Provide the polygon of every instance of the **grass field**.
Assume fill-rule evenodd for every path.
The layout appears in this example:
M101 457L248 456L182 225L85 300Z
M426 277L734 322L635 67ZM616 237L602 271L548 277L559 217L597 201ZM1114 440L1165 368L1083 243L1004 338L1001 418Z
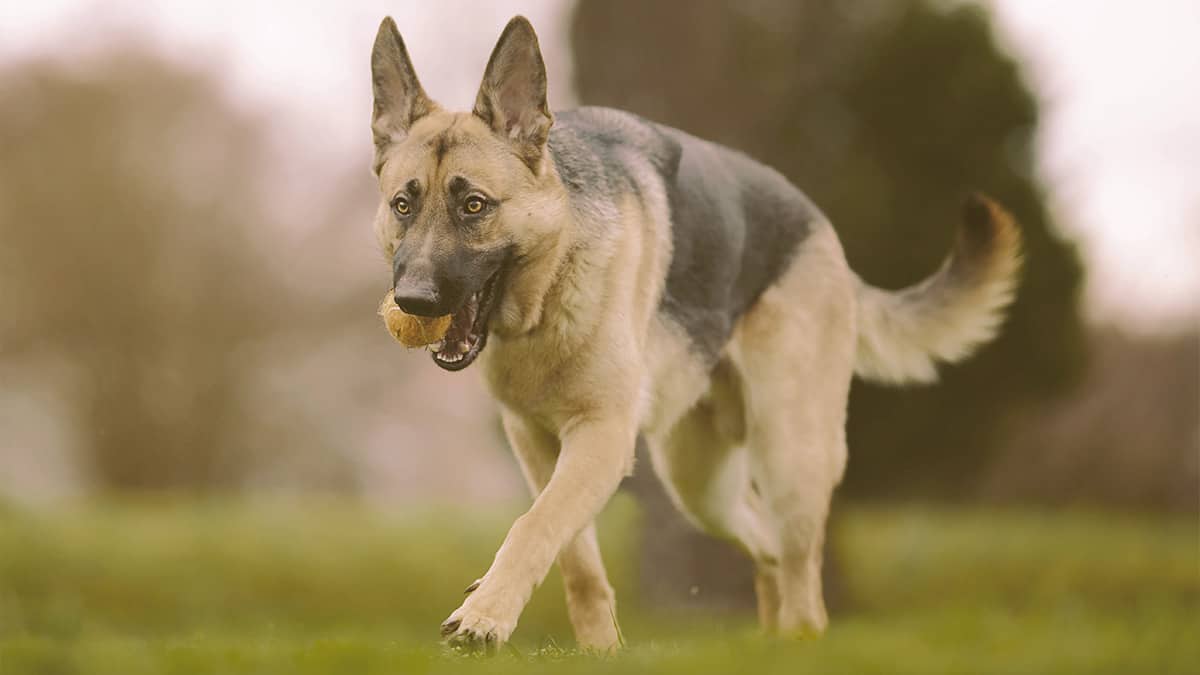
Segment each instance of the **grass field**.
M924 508L845 508L836 525L849 603L822 641L786 644L758 638L748 615L671 614L640 604L632 571L636 507L621 499L606 514L601 528L629 648L617 657L600 658L574 653L556 577L547 581L523 616L512 648L489 660L446 653L436 642L438 624L455 607L463 588L484 570L515 509L486 516L442 511L394 515L345 503L135 503L49 513L0 510L0 675L154 674L589 673L614 672L709 673L1183 673L1200 671L1200 537L1195 520L1072 512L955 511Z

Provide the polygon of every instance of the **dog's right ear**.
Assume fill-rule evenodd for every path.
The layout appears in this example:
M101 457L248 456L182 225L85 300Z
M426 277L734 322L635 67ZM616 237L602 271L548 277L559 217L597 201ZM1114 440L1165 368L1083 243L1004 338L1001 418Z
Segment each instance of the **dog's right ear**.
M426 94L421 86L394 20L389 16L381 22L371 55L372 78L374 99L372 127L376 152L374 168L377 174L381 166L383 153L388 145L404 138L412 124L421 117L437 109L437 105Z

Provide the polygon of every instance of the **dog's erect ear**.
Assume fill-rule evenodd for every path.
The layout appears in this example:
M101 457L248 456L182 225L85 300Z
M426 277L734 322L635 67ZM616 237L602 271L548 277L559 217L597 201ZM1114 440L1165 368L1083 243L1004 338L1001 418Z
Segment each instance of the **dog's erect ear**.
M371 60L374 101L372 128L376 150L375 171L379 170L383 151L387 145L404 137L413 123L421 117L437 109L437 105L426 95L418 80L405 46L393 19L389 16L381 22L372 51Z
M529 21L524 16L516 16L507 24L489 60L475 104L474 114L489 124L494 131L510 143L525 162L536 174L539 170L553 118L549 110L546 96L547 82L545 67L535 32Z

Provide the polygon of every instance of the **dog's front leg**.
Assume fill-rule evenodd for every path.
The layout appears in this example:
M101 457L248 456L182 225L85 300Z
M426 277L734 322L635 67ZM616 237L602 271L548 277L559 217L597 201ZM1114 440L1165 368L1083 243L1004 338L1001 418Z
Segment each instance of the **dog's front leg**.
M529 510L514 523L487 573L479 580L466 600L442 625L442 633L452 645L489 650L508 640L523 609L537 585L541 583L559 553L602 509L632 466L636 430L634 421L628 416L580 420L563 428L561 452L552 476Z

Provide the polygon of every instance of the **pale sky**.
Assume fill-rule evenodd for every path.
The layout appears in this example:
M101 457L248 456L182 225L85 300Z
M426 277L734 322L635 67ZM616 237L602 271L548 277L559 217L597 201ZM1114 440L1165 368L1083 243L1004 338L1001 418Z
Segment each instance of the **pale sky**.
M1095 318L1134 321L1168 328L1194 320L1200 303L1200 39L1200 3L1195 0L1152 0L1145 2L1099 2L1083 0L992 0L1004 40L1027 64L1026 72L1044 106L1037 158L1058 220L1069 233L1080 237L1091 272L1087 291L1088 309Z
M1153 0L1136 4L1079 0L991 0L1003 42L1027 65L1026 74L1043 103L1043 123L1038 139L1039 170L1048 185L1051 205L1063 230L1080 241L1091 272L1086 292L1087 310L1092 318L1145 328L1172 328L1194 320L1200 299L1200 98L1200 3L1195 0ZM369 0L349 3L294 0L285 4L268 0L227 1L44 0L0 3L0 63L49 53L86 71L88 57L138 35L174 61L204 65L225 76L235 97L249 108L273 110L281 143L295 149L298 139L313 139L298 156L339 165L368 163L369 49L379 19L389 13L396 18L427 91L445 105L464 109L471 103L486 59L505 21L516 12L527 15L538 29L550 71L550 91L555 107L573 103L567 31L572 0L543 0L472 2L465 0Z

